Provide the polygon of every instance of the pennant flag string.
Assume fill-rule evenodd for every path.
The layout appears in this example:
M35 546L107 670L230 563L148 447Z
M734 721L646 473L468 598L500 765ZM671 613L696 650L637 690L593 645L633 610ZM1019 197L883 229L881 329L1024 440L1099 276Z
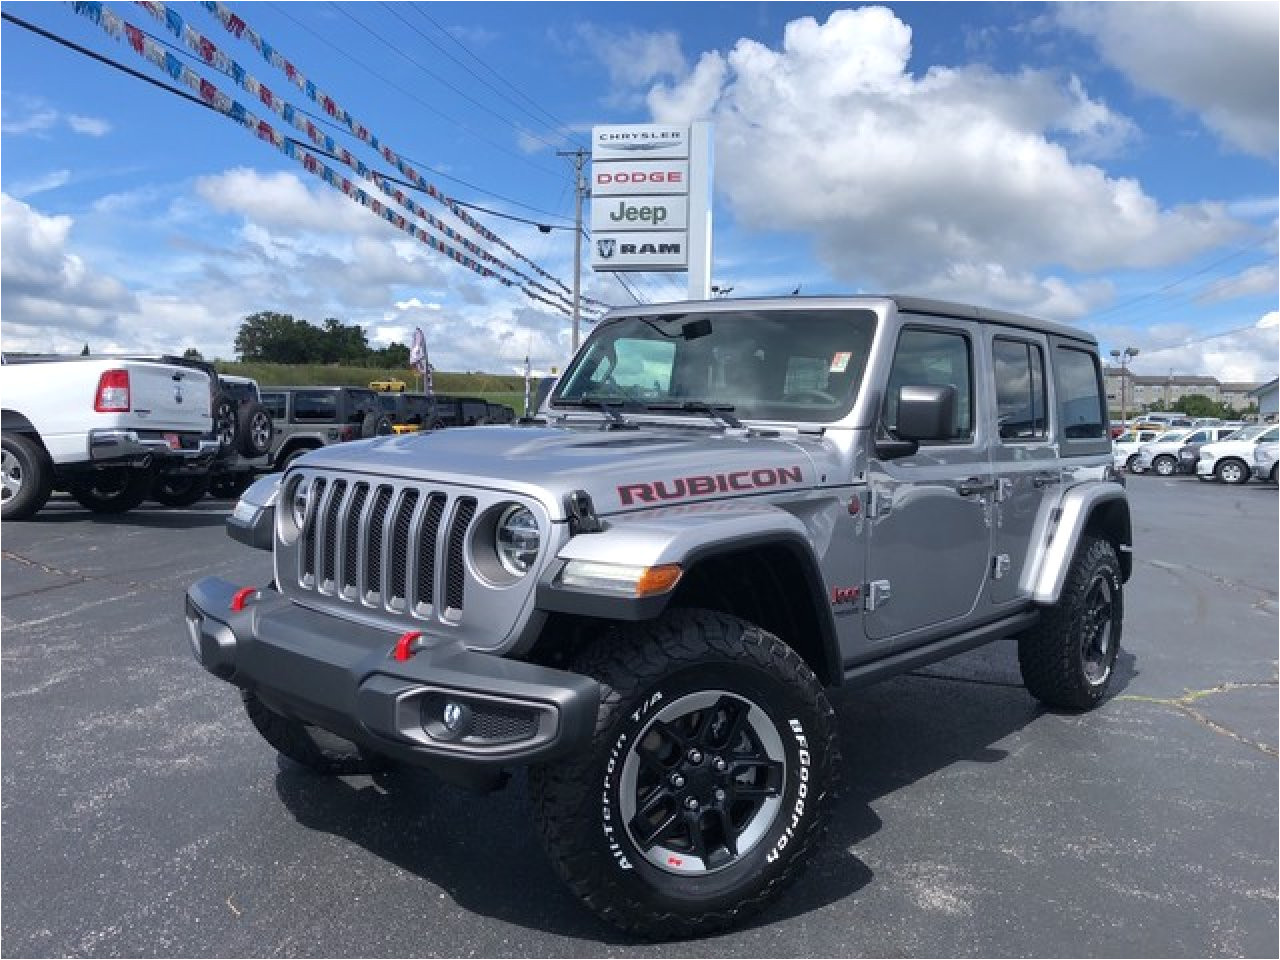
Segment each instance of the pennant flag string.
M572 300L548 288L478 245L435 216L392 184L390 180L369 167L318 129L311 119L267 87L174 11L157 2L138 3L163 24L206 64L230 77L245 92L255 97L284 120L306 135L314 145L373 183L387 196L481 259L513 274L526 284L550 296L559 298L565 307L572 308ZM140 53L144 35L137 28L125 25L131 46Z
M210 81L201 77L135 26L126 22L101 2L74 2L72 6L74 11L90 20L115 39L124 40L139 56L168 73L172 78L194 92L203 103L226 116L302 165L304 169L338 189L345 195L389 223L462 266L483 277L494 279L508 287L517 287L529 296L567 314L564 307L535 294L514 281L466 255L410 221L393 207L372 196L323 162L306 147L287 137L222 91Z
M332 97L320 89L256 31L218 0L201 0L201 5L216 17L226 30L236 38L245 40L271 65L283 71L290 81L329 116L346 127L356 137L370 146L419 188L449 208L451 212L486 240L497 244L528 265L540 276L556 284L566 293L572 292L561 280L548 272L473 217L450 197L443 193L409 165L399 154L370 131ZM156 0L135 0L159 18L178 17Z

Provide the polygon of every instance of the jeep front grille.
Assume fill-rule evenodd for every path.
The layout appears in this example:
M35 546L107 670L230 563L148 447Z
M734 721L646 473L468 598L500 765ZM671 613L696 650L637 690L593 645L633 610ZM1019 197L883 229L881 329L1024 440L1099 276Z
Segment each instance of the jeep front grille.
M466 540L477 511L476 498L376 482L316 478L313 489L315 500L298 549L299 585L304 590L338 598L353 604L428 619L460 620L465 606L467 577L464 556Z

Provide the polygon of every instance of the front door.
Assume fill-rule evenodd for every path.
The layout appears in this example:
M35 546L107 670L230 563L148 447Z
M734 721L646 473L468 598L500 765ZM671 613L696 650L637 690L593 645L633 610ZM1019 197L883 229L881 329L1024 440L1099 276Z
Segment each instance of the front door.
M967 618L979 603L987 578L991 546L990 525L994 487L988 452L988 431L978 413L985 384L975 375L975 358L982 341L976 324L925 318L901 330L886 390L881 424L890 435L896 420L898 391L908 385L953 385L957 393L952 437L946 442L922 444L913 456L881 461L871 453L868 470L868 548L865 630L871 641L888 641L893 648L927 640L932 628Z
M1023 595L1020 587L1031 543L1039 542L1035 532L1047 525L1048 513L1057 502L1062 479L1051 424L1048 388L1045 377L1047 344L1045 338L1028 332L998 332L989 328L986 332L993 394L996 404L997 430L990 449L996 485L991 597L993 604L1009 603Z

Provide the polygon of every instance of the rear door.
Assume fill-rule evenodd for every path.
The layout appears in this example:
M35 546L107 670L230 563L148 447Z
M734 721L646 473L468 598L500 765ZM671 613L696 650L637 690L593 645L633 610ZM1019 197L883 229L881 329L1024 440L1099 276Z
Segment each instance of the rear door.
M127 425L147 429L180 432L207 432L212 430L210 381L208 375L199 370L166 364L137 361L127 361L121 364L129 373L131 408Z
M992 439L991 452L996 491L991 597L993 604L1004 604L1021 598L1019 587L1035 531L1058 500L1061 479L1046 372L1047 337L1027 331L990 327L984 329L990 361L991 390L996 406L996 434Z

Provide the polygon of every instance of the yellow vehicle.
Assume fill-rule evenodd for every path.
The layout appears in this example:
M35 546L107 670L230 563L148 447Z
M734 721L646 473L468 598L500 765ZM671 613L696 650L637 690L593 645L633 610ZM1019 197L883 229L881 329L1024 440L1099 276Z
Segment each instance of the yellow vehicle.
M404 434L420 432L422 428L417 424L392 424L392 432L395 434Z
M386 380L377 380L369 382L369 388L376 391L383 392L404 392L407 386L406 382L398 379L390 379Z

